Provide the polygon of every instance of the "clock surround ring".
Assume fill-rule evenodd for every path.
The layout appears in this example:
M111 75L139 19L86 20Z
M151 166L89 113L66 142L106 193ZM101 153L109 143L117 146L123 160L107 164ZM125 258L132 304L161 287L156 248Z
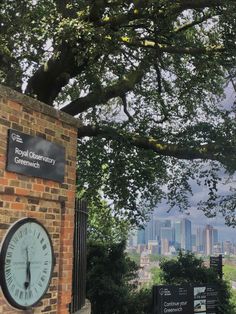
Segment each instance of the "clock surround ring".
M52 278L53 270L55 266L56 262L52 241L49 233L44 225L36 219L30 217L26 217L18 220L10 226L2 240L0 248L0 282L2 291L5 298L10 305L15 308L19 310L26 310L36 306L44 296L46 293L50 284ZM45 234L48 242L50 246L51 258L50 269L47 282L43 290L40 294L36 301L31 304L27 305L23 305L18 303L13 297L10 292L8 286L5 272L6 266L6 260L8 248L14 236L19 229L26 224L30 224L33 223L40 227Z

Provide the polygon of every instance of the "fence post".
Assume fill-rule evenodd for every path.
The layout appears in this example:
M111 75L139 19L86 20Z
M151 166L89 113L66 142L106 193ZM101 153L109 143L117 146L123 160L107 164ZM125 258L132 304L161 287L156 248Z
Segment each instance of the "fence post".
M73 255L74 253L73 262L73 266L72 289L72 300L70 309L70 313L74 313L79 310L85 305L86 289L86 277L87 245L87 226L88 210L86 201L77 199L75 207L74 224L74 230Z

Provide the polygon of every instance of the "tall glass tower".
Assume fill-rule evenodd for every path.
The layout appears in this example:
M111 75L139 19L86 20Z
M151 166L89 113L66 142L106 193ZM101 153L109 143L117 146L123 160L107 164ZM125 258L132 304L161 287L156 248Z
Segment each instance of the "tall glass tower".
M175 221L173 225L175 234L175 246L176 250L182 249L181 248L181 221Z
M206 225L204 229L204 237L205 243L204 247L204 251L207 256L211 255L213 251L213 227L210 225Z
M185 218L181 220L181 249L185 250L186 251L192 251L192 234L191 225L191 221Z

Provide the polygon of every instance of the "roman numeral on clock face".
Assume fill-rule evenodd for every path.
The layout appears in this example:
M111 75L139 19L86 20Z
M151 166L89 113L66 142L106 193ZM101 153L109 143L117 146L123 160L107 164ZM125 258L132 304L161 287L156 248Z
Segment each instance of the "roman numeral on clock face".
M13 281L13 278L11 274L7 277L6 276L6 280L9 287L12 283Z
M8 250L6 256L6 258L11 259L12 257L13 252L12 254L12 252Z
M11 242L9 245L9 249L14 250L15 246L14 243Z

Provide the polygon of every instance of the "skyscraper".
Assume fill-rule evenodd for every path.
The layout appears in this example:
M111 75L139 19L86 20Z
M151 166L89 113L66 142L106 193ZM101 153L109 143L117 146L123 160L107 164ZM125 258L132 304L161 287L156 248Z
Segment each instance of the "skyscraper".
M169 251L169 241L167 239L163 239L161 242L161 254L164 255L168 255Z
M215 245L219 242L218 235L218 230L215 228L213 228L213 245Z
M145 229L139 229L137 233L137 244L146 244L146 238Z
M204 253L208 256L212 254L213 250L213 227L210 225L206 225L206 227L205 227L203 232L204 236Z
M161 227L161 242L164 238L165 239L169 241L169 244L172 244L174 240L174 235L173 228L169 227Z
M192 233L191 228L191 221L185 218L181 220L181 249L185 250L186 251L192 251L192 244L191 237Z
M162 220L158 219L158 217L153 214L152 214L149 221L147 222L146 226L142 229L138 230L138 244L148 244L148 241L156 240L160 245L161 237L161 228L164 227L171 227L171 220L167 219L166 220Z
M193 252L197 252L196 241L196 234L192 234L191 238L192 246L192 250Z
M196 230L196 240L197 252L202 253L204 251L203 236L203 229L199 227Z
M162 220L158 219L158 217L153 214L152 214L151 218L148 222L146 228L145 226L146 240L146 244L147 244L149 240L156 240L160 243L160 239L161 227L166 227L171 225L171 221L169 220Z
M178 251L181 247L181 221L175 221L173 224L173 226L175 234L175 247Z

